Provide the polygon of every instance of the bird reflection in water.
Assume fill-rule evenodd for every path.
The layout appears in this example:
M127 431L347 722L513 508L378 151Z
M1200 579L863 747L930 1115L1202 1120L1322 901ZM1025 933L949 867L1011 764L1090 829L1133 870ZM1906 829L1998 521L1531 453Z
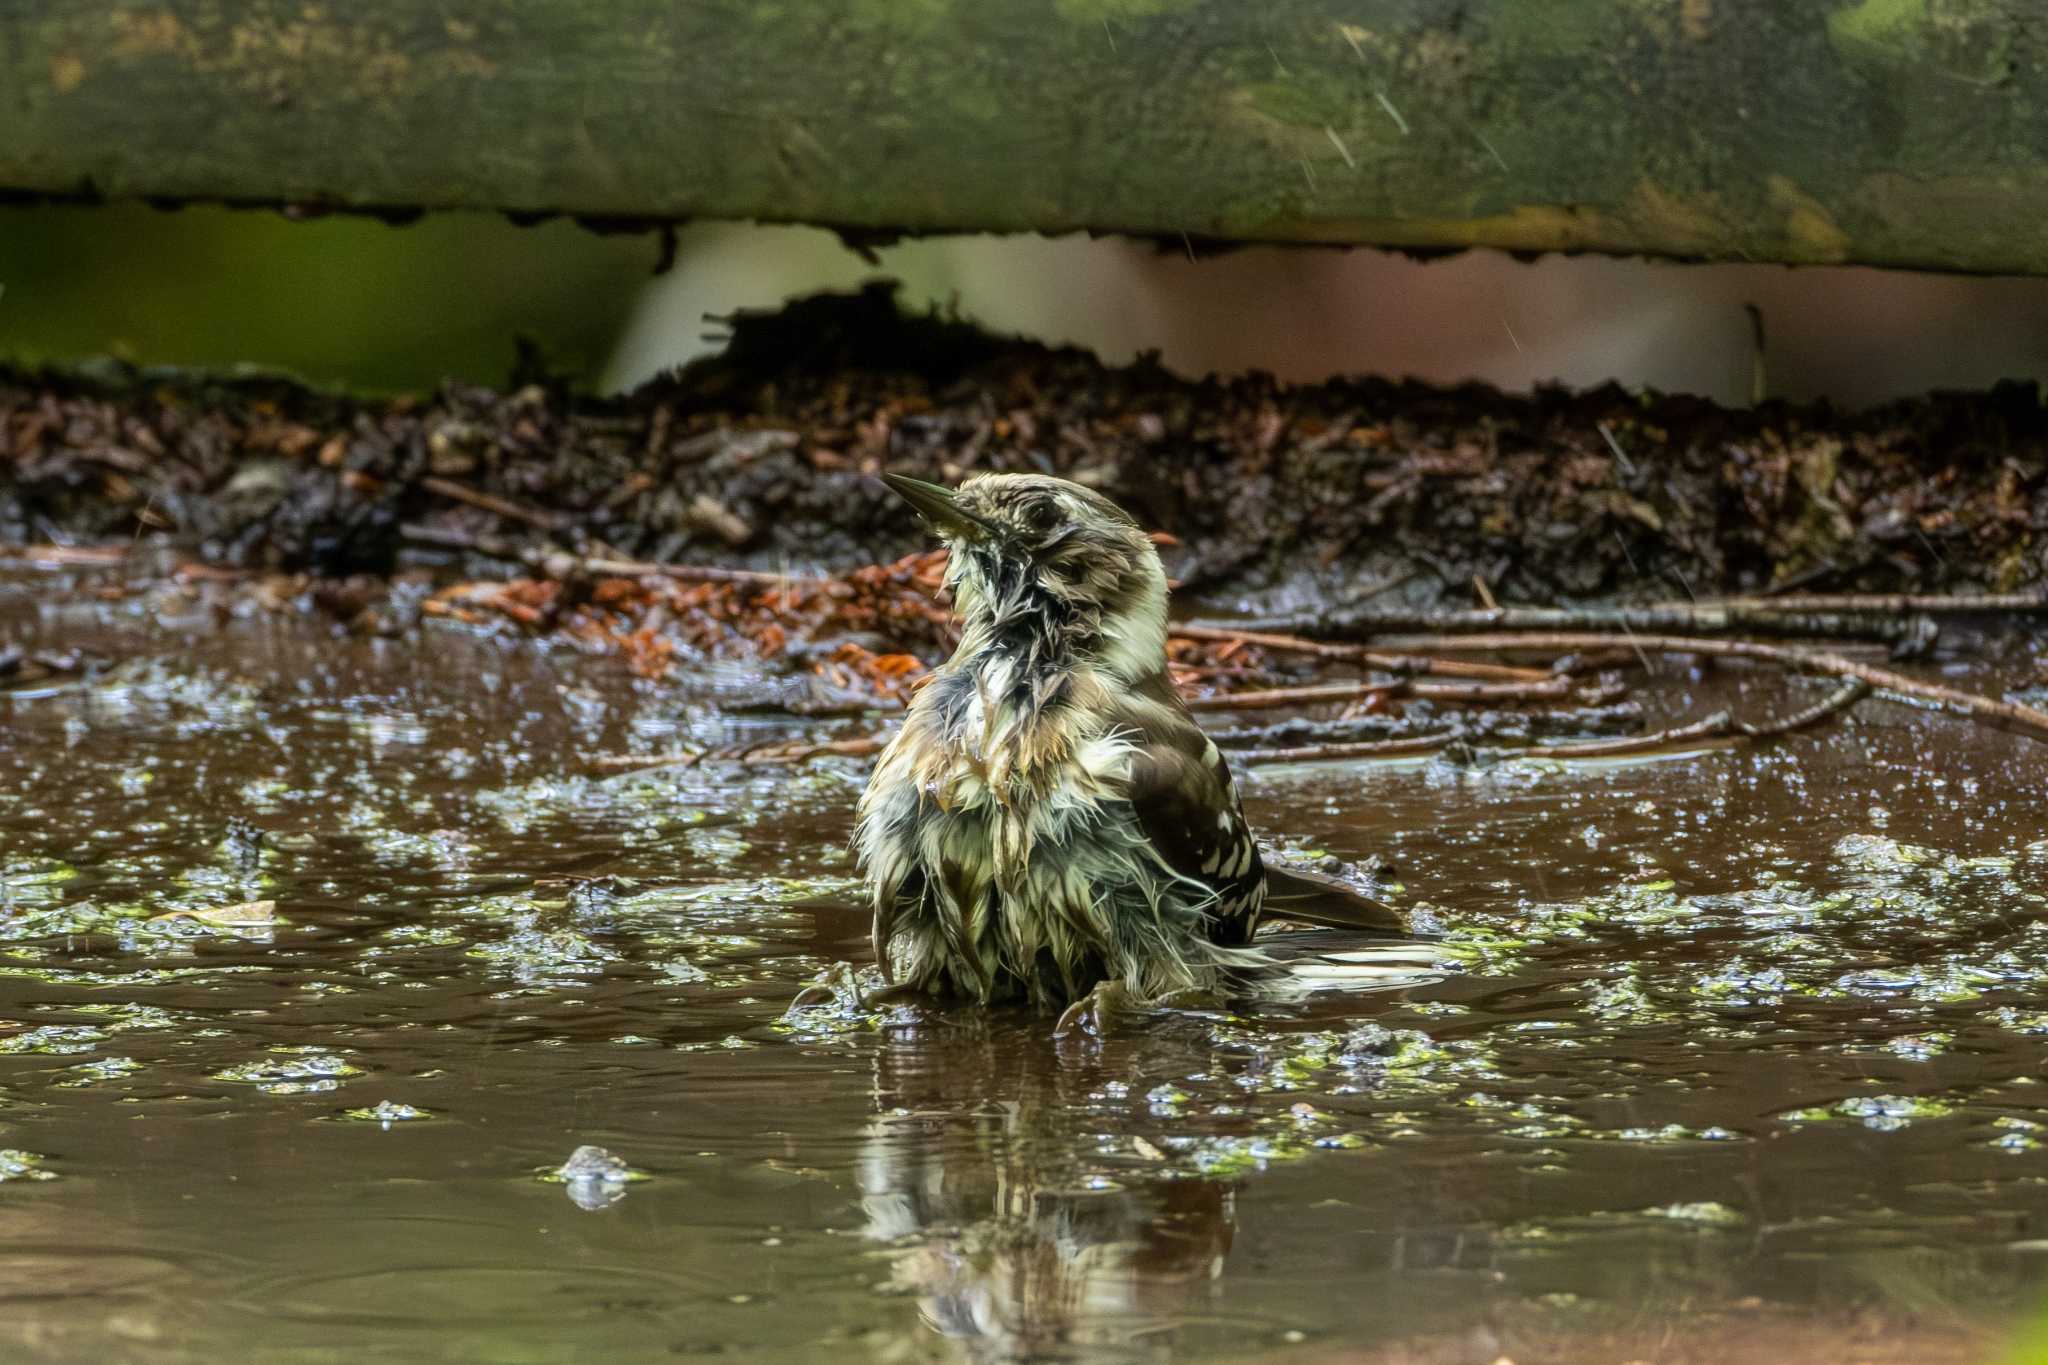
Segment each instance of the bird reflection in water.
M892 1283L916 1299L925 1325L958 1346L958 1358L978 1362L1060 1359L1146 1360L1170 1358L1177 1324L1194 1312L1224 1268L1234 1231L1234 1186L1154 1161L1168 1137L1163 1119L1148 1138L1143 1099L1123 1096L1112 1073L1093 1061L1058 1056L1024 1023L954 1017L945 1024L888 1033L874 1065L877 1115L868 1126L857 1173L868 1238L892 1248ZM1126 1130L1111 1144L1098 1136L1112 1126Z

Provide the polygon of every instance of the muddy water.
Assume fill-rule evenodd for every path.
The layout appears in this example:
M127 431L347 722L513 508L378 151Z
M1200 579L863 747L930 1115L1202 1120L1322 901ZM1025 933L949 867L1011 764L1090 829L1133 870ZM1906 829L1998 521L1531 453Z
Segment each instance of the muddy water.
M1852 724L1766 748L1646 762L1467 769L1432 762L1259 770L1246 792L1257 825L1301 845L1394 861L1405 899L1446 934L1441 976L1380 992L1330 992L1136 1020L1104 1043L1053 1044L1034 1017L816 1011L784 1023L782 1005L827 963L863 954L845 845L858 765L594 774L587 757L773 733L777 721L720 719L714 700L747 680L713 673L676 688L631 683L611 664L434 629L417 646L332 638L297 619L228 619L164 595L107 603L47 577L0 582L0 639L92 650L120 663L89 686L0 700L0 896L0 1349L13 1360L556 1361L603 1359L1111 1360L1982 1359L2041 1298L2048 1267L2048 853L2040 792L2048 751L1894 705L1866 704ZM1663 707L1791 705L1782 683L1666 675ZM260 900L276 902L270 926L174 916ZM565 1183L559 1168L587 1144L624 1163Z

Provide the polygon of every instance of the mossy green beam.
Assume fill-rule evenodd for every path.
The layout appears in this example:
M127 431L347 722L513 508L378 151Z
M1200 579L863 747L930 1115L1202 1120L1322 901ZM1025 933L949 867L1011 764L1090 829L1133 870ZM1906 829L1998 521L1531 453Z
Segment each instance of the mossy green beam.
M763 219L882 231L1110 231L1220 239L1613 252L1785 262L1851 262L1970 271L2048 272L2048 26L2021 0L755 0L13 0L0 6L0 191L384 209L455 207L602 217Z

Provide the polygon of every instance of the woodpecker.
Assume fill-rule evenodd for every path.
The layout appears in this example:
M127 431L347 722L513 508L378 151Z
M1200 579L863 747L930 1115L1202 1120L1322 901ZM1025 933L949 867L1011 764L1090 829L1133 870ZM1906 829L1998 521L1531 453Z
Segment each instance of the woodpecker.
M1153 542L1131 516L1095 490L1050 476L993 473L971 478L957 490L896 474L882 476L950 547L945 580L963 628L958 648L915 695L901 729L881 754L860 803L856 843L873 915L873 952L893 993L1065 1009L1056 1032L1099 1024L1112 1003L1215 990L1229 974L1270 962L1253 941L1274 883L1307 895L1277 912L1320 925L1399 932L1399 913L1330 879L1270 869L1252 835L1223 755L1193 721L1166 669L1168 582Z

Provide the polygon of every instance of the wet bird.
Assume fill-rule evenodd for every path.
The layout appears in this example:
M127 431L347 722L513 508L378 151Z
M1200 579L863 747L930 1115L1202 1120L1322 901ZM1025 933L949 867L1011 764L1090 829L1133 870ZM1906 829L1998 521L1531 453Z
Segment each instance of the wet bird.
M873 950L893 993L1065 1008L1057 1032L1099 1025L1116 1005L1216 989L1231 972L1265 967L1272 957L1252 941L1274 897L1287 895L1286 918L1387 934L1403 928L1399 913L1328 878L1269 867L1252 835L1223 755L1193 721L1166 669L1168 581L1153 543L1133 518L1095 490L1049 476L985 473L954 489L898 475L883 475L950 547L946 580L964 631L957 650L916 694L901 729L879 758L860 805L856 843L873 910Z

